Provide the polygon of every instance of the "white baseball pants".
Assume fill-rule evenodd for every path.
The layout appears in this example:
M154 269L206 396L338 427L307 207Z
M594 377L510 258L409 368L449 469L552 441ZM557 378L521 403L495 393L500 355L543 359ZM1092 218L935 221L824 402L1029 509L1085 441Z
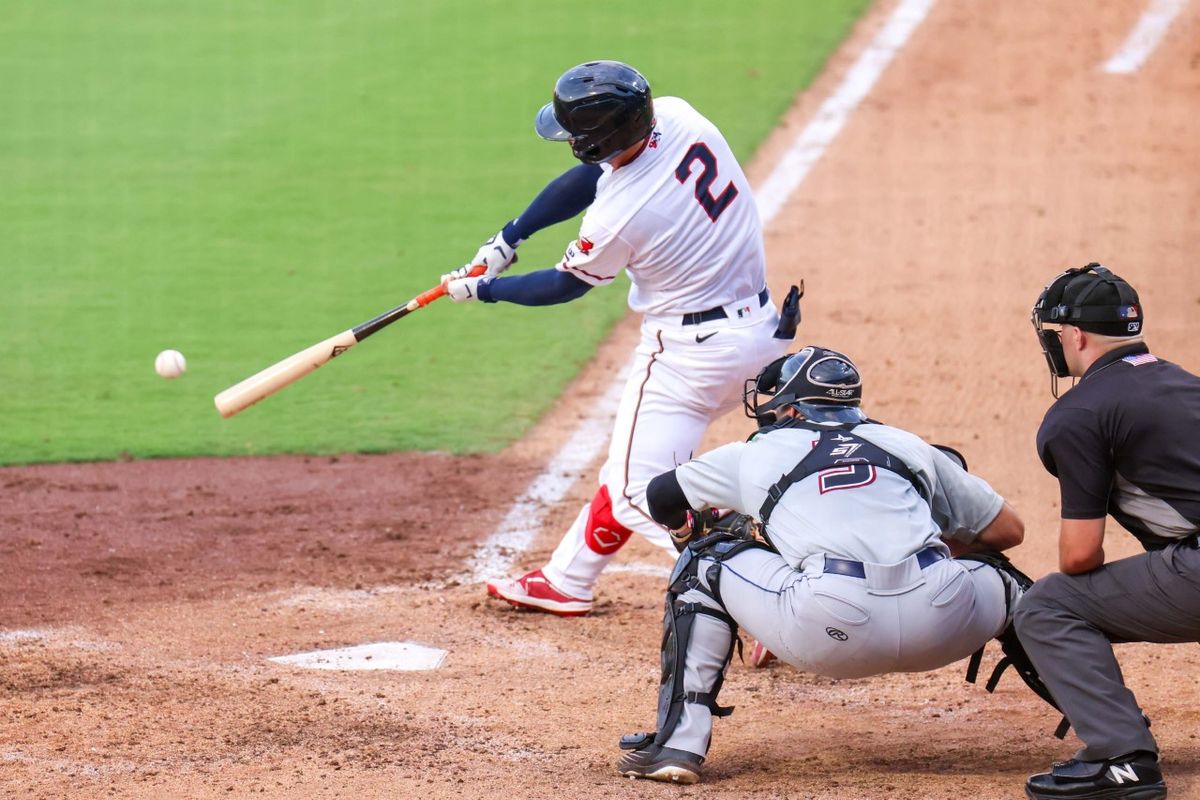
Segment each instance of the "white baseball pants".
M595 582L632 530L676 555L666 530L650 518L645 500L645 488L652 478L692 458L709 423L740 404L745 380L756 375L763 366L787 352L791 342L773 337L779 314L770 300L760 306L757 296L726 305L726 318L694 325L683 325L681 316L648 316L643 319L640 338L618 410L606 462L600 471L599 482L611 501L611 518L626 531L615 537L589 535L589 530L604 523L594 521L593 504L584 507L542 571L552 584L573 597L592 599Z

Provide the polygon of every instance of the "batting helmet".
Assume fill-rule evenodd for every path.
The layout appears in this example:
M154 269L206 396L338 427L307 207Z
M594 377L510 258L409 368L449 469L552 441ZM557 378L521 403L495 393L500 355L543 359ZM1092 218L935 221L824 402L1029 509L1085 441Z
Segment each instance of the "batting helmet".
M796 353L782 357L770 363L754 378L746 381L744 399L746 415L762 424L773 424L781 408L791 405L811 421L843 424L864 422L867 418L860 408L862 393L862 381L858 369L848 357L836 351L816 346L807 346ZM758 395L766 395L767 399L761 402Z
M1108 336L1131 337L1141 334L1144 316L1137 293L1130 284L1098 263L1090 263L1084 267L1066 270L1054 278L1043 290L1037 299L1031 313L1031 319L1053 378L1068 377L1069 373L1059 332L1043 328L1045 324L1069 324L1086 331Z
M535 129L542 138L554 141L569 141L576 158L585 163L598 165L649 136L654 122L651 91L648 82L638 71L626 64L614 61L593 61L573 67L562 75L556 82L553 99L540 110L535 121Z

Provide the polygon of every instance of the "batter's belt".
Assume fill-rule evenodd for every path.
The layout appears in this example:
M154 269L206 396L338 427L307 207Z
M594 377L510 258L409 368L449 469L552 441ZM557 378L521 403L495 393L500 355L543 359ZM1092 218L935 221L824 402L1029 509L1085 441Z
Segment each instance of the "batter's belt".
M724 306L717 306L704 311L687 313L682 316L682 326L697 325L708 322L740 316L741 311L751 300L739 300ZM768 289L764 287L757 295L758 306L762 308L768 301L770 296Z

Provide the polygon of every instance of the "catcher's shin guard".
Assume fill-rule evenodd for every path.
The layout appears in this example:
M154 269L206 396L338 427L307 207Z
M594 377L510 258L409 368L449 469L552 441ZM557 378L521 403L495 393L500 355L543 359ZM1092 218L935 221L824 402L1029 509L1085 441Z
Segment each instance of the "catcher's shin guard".
M731 660L735 644L740 651L741 642L737 635L737 624L723 609L718 590L720 561L747 547L762 546L757 542L745 540L722 531L688 543L678 560L671 576L665 603L661 657L662 670L655 732L629 735L622 739L622 748L633 749L651 744L664 746L676 729L686 703L696 703L706 706L716 718L728 716L734 708L718 706L717 700L724 678L724 669ZM717 671L712 686L705 691L687 691L684 684L686 653L693 634L696 615L707 615L722 621L730 628L730 643L721 669ZM694 589L712 600L715 609L701 602L685 602L681 596ZM710 565L702 581L699 572L701 555L713 556L718 562Z
M999 574L1006 587L1006 626L996 638L1000 644L1004 655L996 665L985 686L989 693L993 692L1006 669L1011 666L1015 668L1018 674L1034 693L1061 713L1060 708L1041 678L1019 639L1012 623L1013 609L1020 596L1033 585L1033 581L1021 571L1003 554L992 550L960 556L957 560L981 562L994 568ZM982 659L984 648L982 647L969 658L966 680L975 684ZM1065 715L1055 730L1055 736L1063 739L1070 726Z
M723 610L709 607L700 602L684 602L681 596L693 589L720 602L703 584L700 577L700 555L718 542L730 542L732 536L720 532L688 543L672 571L662 618L662 673L659 688L658 728L652 732L623 735L619 745L626 750L635 750L652 745L664 746L678 725L685 703L705 704L714 716L723 717L732 714L733 708L715 704L725 678L725 669L733 656L734 643L741 649L737 622ZM684 663L694 629L697 614L704 614L720 620L730 627L730 642L724 663L706 692L688 692L684 686ZM713 564L707 577L712 577Z

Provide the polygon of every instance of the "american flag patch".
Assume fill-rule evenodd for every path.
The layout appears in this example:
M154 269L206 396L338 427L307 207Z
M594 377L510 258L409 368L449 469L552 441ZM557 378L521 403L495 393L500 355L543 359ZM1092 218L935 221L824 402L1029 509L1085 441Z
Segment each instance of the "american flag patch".
M1159 361L1157 357L1149 353L1145 353L1141 354L1136 354L1125 357L1121 360L1134 366L1138 366Z

